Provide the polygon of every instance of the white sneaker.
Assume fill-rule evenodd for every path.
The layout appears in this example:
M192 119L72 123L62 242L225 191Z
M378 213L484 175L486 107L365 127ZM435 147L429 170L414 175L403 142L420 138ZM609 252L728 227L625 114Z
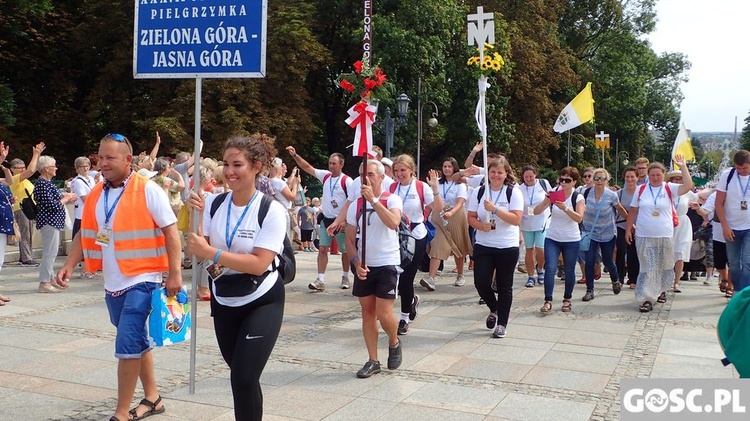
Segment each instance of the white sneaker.
M454 286L460 287L464 285L465 285L465 279L463 274L458 274L454 283Z
M316 280L308 285L308 288L312 290L317 292L321 292L325 290L325 286L324 281L320 279L316 279Z
M436 288L435 283L435 279L428 275L429 276L423 277L420 281L420 285L424 287L428 290L431 291L435 291Z
M341 281L341 289L349 289L351 285L350 282L349 278L345 276L342 276Z

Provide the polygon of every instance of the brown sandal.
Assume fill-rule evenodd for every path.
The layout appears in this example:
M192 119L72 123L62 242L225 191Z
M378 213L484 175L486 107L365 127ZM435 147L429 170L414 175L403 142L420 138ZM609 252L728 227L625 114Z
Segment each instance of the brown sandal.
M548 313L551 311L552 307L552 302L550 301L545 301L545 302L541 308L540 311L543 313Z
M640 307L640 312L645 313L652 311L653 307L652 303L649 301L645 301Z
M563 302L561 309L562 312L570 312L572 308L572 304L570 300L568 299L564 299Z
M138 407L131 409L129 412L132 416L131 420L141 420L145 418L165 412L165 407L163 404L161 408L155 408L162 400L160 395L154 402L152 402L144 398L140 402L138 406L146 406L150 409L146 411L146 412L139 416L138 416L136 411Z
M732 298L734 293L733 289L727 288L725 292L725 298Z
M722 279L719 284L719 286L720 292L725 293L726 293L728 285L728 281Z

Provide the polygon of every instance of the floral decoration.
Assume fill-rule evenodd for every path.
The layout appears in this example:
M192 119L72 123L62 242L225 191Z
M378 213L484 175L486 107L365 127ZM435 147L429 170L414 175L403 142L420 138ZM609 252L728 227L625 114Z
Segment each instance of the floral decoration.
M386 75L379 66L371 66L369 63L358 60L353 64L354 70L349 73L344 73L339 76L338 81L339 86L358 100L364 100L385 98L391 95L392 85L387 79Z
M477 55L469 58L467 62L468 66L472 67L475 72L478 75L488 76L493 72L499 71L505 64L503 57L496 51L494 51L494 45L488 43L484 43L484 56L482 61L479 55L479 50L477 47Z

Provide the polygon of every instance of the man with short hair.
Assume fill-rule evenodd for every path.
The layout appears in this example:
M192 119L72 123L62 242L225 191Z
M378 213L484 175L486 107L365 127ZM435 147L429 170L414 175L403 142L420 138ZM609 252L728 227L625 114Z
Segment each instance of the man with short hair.
M398 195L383 191L381 186L384 175L384 167L378 160L368 161L367 170L363 172L368 182L361 187L362 197L349 206L346 217L346 236L347 248L352 256L352 264L355 275L352 295L358 297L362 310L362 328L369 359L357 374L358 378L367 378L382 371L378 358L378 321L388 337L389 353L387 366L391 370L397 369L402 363L401 343L397 335L398 321L392 311L397 292L401 260L399 239L397 229L400 223L403 207L402 200ZM366 224L366 240L364 244L359 234L362 224ZM362 250L368 248L362 263Z
M637 185L642 185L648 183L648 168L650 161L645 157L641 157L635 160L634 165L636 169L636 173L638 178Z
M104 182L93 187L84 205L80 231L73 240L66 262L57 275L57 282L67 282L73 273L75 265L84 257L89 271L103 270L105 300L111 321L116 328L115 355L118 360L118 399L115 414L110 420L141 419L164 411L154 373L154 362L146 322L151 309L151 294L161 286L163 272L169 270L165 283L167 294L172 297L183 288L180 266L180 241L174 213L164 190L149 179L132 171L132 146L125 136L118 134L109 134L100 141L99 161ZM135 408L128 410L140 377L145 396Z
M716 214L721 224L723 233L725 238L730 276L734 285L735 293L750 285L750 208L750 193L750 153L746 150L738 150L733 157L734 167L726 170L721 175L717 186L716 201Z
M320 292L325 290L324 277L328 262L328 253L334 236L328 234L326 227L332 224L340 214L347 199L347 192L352 186L352 179L342 172L344 163L344 158L342 154L338 153L331 154L328 161L328 170L317 169L297 154L294 146L287 146L286 149L290 154L299 168L316 177L323 185L323 192L321 203L323 218L319 231L319 243L317 263L318 274L316 279L307 286L314 292ZM346 289L350 288L349 273L350 266L345 243L346 239L346 234L342 231L334 234L341 252L342 267L341 288Z

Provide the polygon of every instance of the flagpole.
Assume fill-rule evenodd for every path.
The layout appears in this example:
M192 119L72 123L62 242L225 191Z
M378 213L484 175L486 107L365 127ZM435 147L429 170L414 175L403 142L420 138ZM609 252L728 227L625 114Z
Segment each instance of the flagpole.
M571 137L570 130L568 130L567 133L568 137L567 152L567 166L570 166L571 156Z

